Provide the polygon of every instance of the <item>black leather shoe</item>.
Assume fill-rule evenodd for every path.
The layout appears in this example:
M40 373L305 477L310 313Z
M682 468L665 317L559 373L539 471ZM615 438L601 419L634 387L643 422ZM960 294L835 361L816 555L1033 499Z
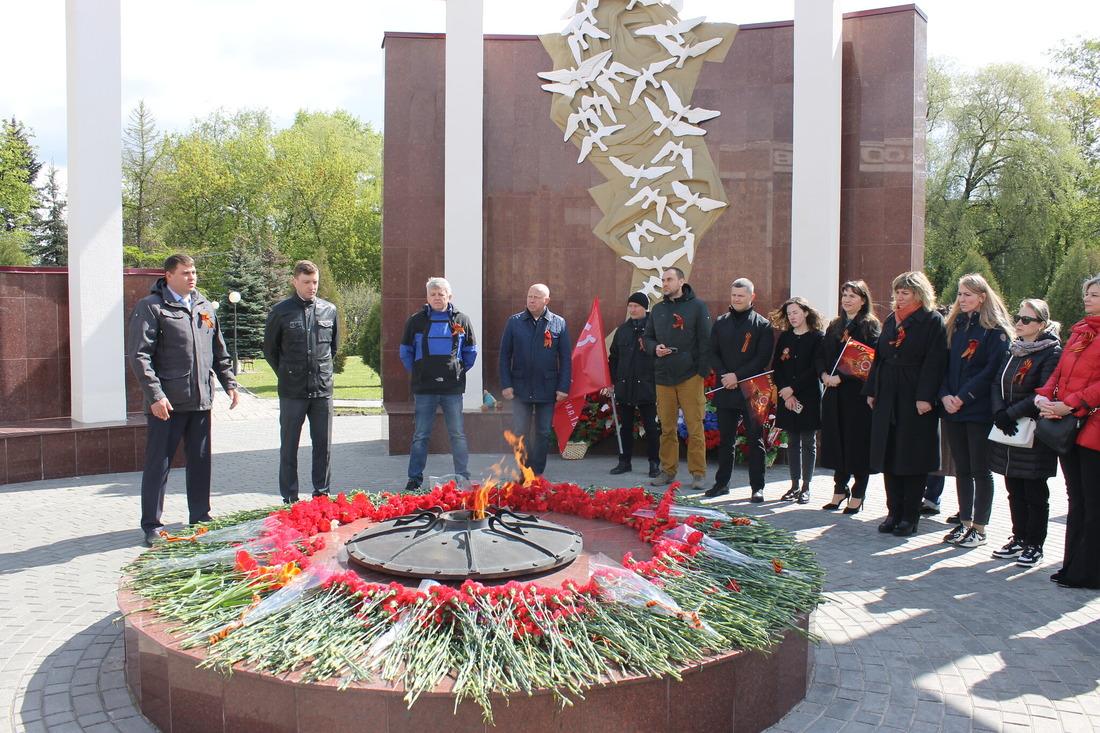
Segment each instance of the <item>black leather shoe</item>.
M903 520L896 525L892 531L895 536L909 536L915 534L917 529L917 523Z
M419 482L410 479L407 483L404 489L405 492L419 492L421 485Z
M713 487L705 492L703 496L710 497L715 497L729 494L729 489L727 484L715 484Z
M892 533L898 524L898 523L893 517L889 517L878 526L878 531L881 533Z
M1062 570L1058 570L1049 577L1049 581L1057 583L1062 580L1063 576Z
M796 498L796 503L802 505L808 504L810 499L810 489L808 485L804 484L798 494Z
M330 494L328 490L315 490L311 493L313 498L324 497L330 497Z
M608 472L612 475L618 475L626 473L632 470L630 462L625 462L620 460L618 464Z
M156 541L159 537L158 530L150 530L144 533L144 544L148 547L153 547Z
M649 461L649 470L648 475L650 478L654 478L658 477L662 470L660 461Z

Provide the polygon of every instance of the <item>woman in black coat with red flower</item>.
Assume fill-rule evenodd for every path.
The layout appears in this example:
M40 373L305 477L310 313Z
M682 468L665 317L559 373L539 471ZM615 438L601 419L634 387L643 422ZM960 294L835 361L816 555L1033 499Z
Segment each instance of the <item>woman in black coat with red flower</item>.
M943 378L947 352L944 319L935 309L934 288L922 271L910 271L894 278L892 311L885 322L876 347L876 356L863 392L872 408L870 471L883 473L889 515L878 527L879 532L903 536L915 533L927 474L938 469L940 464L938 420L935 408L936 395Z

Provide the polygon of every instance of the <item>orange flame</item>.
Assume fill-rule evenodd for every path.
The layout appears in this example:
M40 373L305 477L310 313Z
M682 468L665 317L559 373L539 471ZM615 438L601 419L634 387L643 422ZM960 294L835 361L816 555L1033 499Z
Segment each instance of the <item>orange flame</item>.
M522 476L522 481L520 482L522 486L529 486L535 481L535 475L533 471L527 464L527 452L522 437L518 437L510 431L505 431L505 438L512 447L516 461Z
M477 520L484 519L489 503L489 493L491 489L495 487L494 479L490 478L476 488L471 497L471 503L470 508L473 513L473 519Z

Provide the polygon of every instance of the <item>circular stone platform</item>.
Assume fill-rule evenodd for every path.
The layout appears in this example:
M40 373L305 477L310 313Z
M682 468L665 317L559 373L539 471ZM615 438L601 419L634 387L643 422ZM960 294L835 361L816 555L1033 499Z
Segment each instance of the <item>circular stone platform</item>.
M730 652L682 669L682 681L650 677L622 678L586 689L585 698L563 708L550 691L492 699L495 727L483 721L481 706L466 700L456 708L447 683L420 697L410 710L403 699L404 690L383 681L355 683L341 691L336 680L306 684L295 674L276 677L235 666L230 676L196 666L206 657L204 648L180 650L166 623L155 614L138 610L147 602L124 588L117 595L125 627L126 675L136 703L146 717L165 733L212 733L254 731L258 733L379 732L442 730L453 732L569 731L579 733L718 731L754 732L772 726L806 695L813 660L808 639L793 631L766 652ZM638 539L635 531L610 522L544 512L541 517L582 532L585 547L576 561L565 567L522 579L557 585L567 578L587 582L589 558L601 552L617 560L629 551L640 561L652 557L651 547ZM328 534L326 547L315 559L333 556L347 565L343 543L372 523L362 519ZM419 581L384 576L350 564L365 580L417 585ZM800 628L808 629L808 617L801 618Z

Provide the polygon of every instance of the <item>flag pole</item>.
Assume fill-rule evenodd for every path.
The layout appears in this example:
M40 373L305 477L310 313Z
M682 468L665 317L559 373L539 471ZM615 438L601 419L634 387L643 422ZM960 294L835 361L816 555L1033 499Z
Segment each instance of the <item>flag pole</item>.
M611 398L611 403L613 414L613 420L615 427L615 432L618 444L619 456L623 456L623 447L619 417L617 411L616 401L614 393L612 389Z
M850 335L842 344L841 348L836 361L830 371L830 376L835 376L835 372L840 361L842 359L844 350L849 342L851 341ZM826 385L822 389L822 395L830 387Z
M775 370L769 370L764 372L737 380L739 384L743 382L751 380L761 376L772 374ZM708 391L703 394L706 396L708 396L716 392L727 388L723 386Z

